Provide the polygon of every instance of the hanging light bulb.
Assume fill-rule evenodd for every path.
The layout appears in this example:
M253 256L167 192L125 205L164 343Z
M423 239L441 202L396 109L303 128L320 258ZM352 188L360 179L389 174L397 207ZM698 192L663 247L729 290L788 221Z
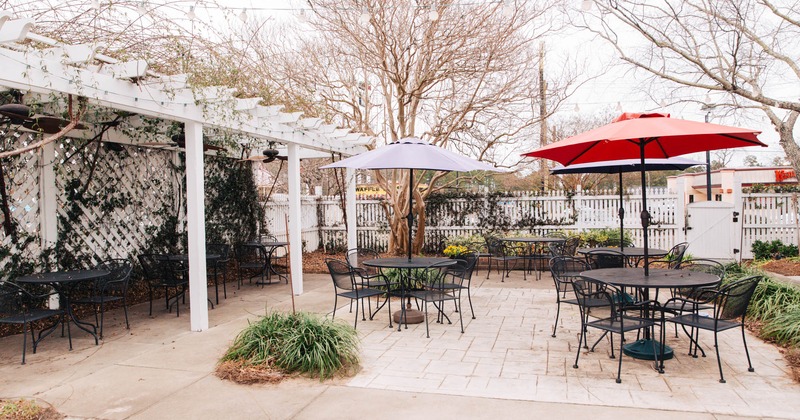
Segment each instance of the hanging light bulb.
M623 108L622 107L621 102L618 101L618 102L616 106L616 111L618 112L622 112Z
M578 104L576 104L574 108L574 112L577 113L581 112L580 111L580 108Z
M361 14L358 19L359 23L362 25L368 25L371 19L371 16L368 10L365 9Z
M584 11L590 11L592 8L592 1L590 0L583 0L581 4L581 9Z
M663 108L666 108L668 105L666 101L662 99L660 102L660 106Z
M188 13L187 11L187 16L190 20L194 20L196 17L195 11L194 10L194 6L190 6Z
M97 10L101 9L100 8L100 1L98 0L93 0L91 4L91 8Z
M305 12L305 9L300 9L297 17L300 22L307 22L308 18L308 17Z
M428 14L428 19L431 21L436 21L438 20L440 16L438 12L435 8L432 8Z
M710 95L706 94L705 99L704 97L704 102L707 103L711 103L711 100Z
M145 2L140 2L138 6L137 7L137 13L141 14L139 15L143 15L147 14L147 10L146 7Z
M248 18L247 11L246 7L245 9L244 7L238 17L242 22L246 22Z

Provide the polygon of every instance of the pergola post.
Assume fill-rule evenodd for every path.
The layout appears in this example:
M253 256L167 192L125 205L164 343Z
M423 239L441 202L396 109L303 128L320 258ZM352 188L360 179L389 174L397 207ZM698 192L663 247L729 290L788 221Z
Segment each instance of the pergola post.
M58 241L57 202L57 192L55 172L52 164L55 158L55 149L54 142L50 142L43 146L40 152L39 157L40 178L39 183L40 190L39 193L39 210L40 232L41 241L40 244L42 250L54 247ZM60 307L59 295L55 293L51 295L48 305L51 309L56 309Z
M289 207L289 217L288 234L290 245L290 268L293 291L295 295L303 294L302 251L301 199L301 194L299 146L291 142L287 146L288 156L288 185Z
M357 234L356 199L356 170L353 168L346 168L346 205L347 227L347 249L357 248Z
M186 168L187 218L190 291L191 318L191 331L203 331L208 329L207 284L207 277L205 248L204 179L202 124L195 122L185 122Z

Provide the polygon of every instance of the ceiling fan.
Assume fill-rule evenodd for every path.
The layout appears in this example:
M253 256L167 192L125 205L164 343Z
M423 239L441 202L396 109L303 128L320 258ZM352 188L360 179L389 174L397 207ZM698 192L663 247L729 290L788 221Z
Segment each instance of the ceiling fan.
M261 155L250 156L250 157L240 159L239 162L248 161L267 163L277 160L285 161L289 157L279 155L280 152L274 148L274 143L270 143L269 148L263 150Z
M141 146L160 147L175 147L185 149L185 145L186 141L185 132L183 128L183 124L181 124L181 129L179 133L171 136L169 142L144 142L137 144ZM216 151L226 150L225 147L205 143L206 138L204 135L203 151L215 150Z
M2 116L1 122L6 122L11 124L18 125L30 130L41 133L52 134L58 133L62 129L72 122L69 120L47 115L35 114L29 106L19 103L7 103L0 106L0 116ZM86 124L78 123L74 129L87 129Z

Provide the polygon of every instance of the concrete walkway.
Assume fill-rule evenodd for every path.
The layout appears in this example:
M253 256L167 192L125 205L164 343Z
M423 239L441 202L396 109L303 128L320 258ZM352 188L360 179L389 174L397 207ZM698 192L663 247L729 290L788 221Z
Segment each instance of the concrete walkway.
M362 341L362 370L354 377L322 382L297 377L277 385L236 385L216 378L212 373L218 359L242 328L267 310L291 310L289 289L287 285L245 286L210 312L211 329L202 333L190 333L188 312L177 318L156 301L152 319L147 316L147 303L131 310L131 331L124 330L120 312L107 317L106 339L97 347L87 335L74 330L74 351L68 352L66 339L56 336L45 339L36 355L29 353L28 365L20 366L21 336L0 338L0 398L34 397L73 418L257 418L340 419L369 416L394 419L415 416L455 418L523 418L579 415L597 418L706 418L749 417L800 418L800 387L791 380L788 368L776 348L748 335L755 373L748 372L739 334L734 331L722 334L721 348L727 384L719 384L711 334L700 337L710 357L694 359L686 355L686 338L668 338L677 356L666 363L666 374L658 374L648 362L624 358L622 384L614 383L617 359L608 359L609 343L601 341L595 353L581 352L580 369L573 369L579 323L576 308L564 305L557 338L550 337L556 301L549 275L538 282L514 274L503 283L495 272L488 281L483 271L476 275L473 293L476 320L464 311L465 334L456 325L430 323L431 339L426 339L424 323L401 330L389 329L386 309L372 321L360 322L358 328ZM296 298L297 309L325 314L333 308L333 294L328 275L306 275L305 294ZM337 312L337 319L353 322L345 303Z

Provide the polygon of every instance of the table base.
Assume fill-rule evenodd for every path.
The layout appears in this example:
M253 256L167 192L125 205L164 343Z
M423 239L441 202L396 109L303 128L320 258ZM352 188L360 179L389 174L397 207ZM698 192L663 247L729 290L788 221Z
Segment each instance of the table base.
M403 310L396 311L393 315L393 321L398 324L418 324L424 322L425 318L425 314L421 311L411 308L411 304L409 302L405 312L405 322L401 322L403 318Z
M623 346L623 351L625 355L642 360L655 360L657 356L653 354L653 343L655 343L656 352L660 352L660 347L661 345L659 341L648 339L641 339ZM673 350L670 346L664 344L664 351L663 360L667 360L672 359L674 355Z

